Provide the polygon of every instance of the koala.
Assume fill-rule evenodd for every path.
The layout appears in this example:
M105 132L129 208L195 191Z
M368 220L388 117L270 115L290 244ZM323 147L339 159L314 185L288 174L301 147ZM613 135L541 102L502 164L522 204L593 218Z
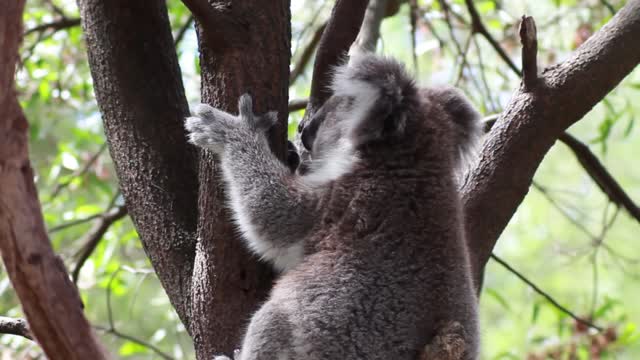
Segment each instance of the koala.
M218 154L233 216L248 248L281 272L268 300L253 316L236 360L284 360L366 359L370 360L477 359L479 350L477 299L471 277L456 175L481 132L478 114L461 93L452 88L423 88L417 86L401 64L389 58L368 54L353 59L335 70L331 87L333 96L301 127L301 140L309 156L304 173L293 172L270 152L265 131L276 122L275 112L260 116L253 114L251 97L244 95L238 100L239 115L235 116L204 104L197 106L185 124L190 142Z

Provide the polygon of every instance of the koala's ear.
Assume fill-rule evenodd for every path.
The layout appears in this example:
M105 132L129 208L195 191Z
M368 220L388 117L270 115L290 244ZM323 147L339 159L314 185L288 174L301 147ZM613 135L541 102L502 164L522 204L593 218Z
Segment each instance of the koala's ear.
M255 118L255 124L256 128L264 131L268 130L276 124L277 124L278 119L278 115L277 111L271 111L257 118Z
M461 164L470 161L477 153L482 134L483 134L481 118L478 112L460 90L449 86L442 86L427 89L426 93L430 100L441 105L442 107L449 116L448 117L452 124L452 134L453 140L459 151L459 160Z

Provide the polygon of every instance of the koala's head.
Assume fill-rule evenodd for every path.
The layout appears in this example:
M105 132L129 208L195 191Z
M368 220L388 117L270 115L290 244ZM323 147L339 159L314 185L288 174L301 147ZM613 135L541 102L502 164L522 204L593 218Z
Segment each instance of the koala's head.
M416 103L417 91L412 80L402 65L391 59L368 54L352 58L349 63L336 68L331 88L333 94L316 113L307 120L299 130L301 142L311 158L311 168L317 168L318 162L324 162L328 158L335 160L338 154L352 153L370 143L391 139L400 139L405 133L408 114Z
M332 85L333 94L317 112L302 125L300 135L301 141L311 158L310 171L327 168L333 162L346 158L364 155L388 158L415 153L422 155L426 152L436 151L455 155L454 145L465 147L476 132L478 115L461 93L451 88L419 89L401 64L389 58L369 54L350 59L349 63L336 69ZM341 165L339 170L344 171L349 167Z

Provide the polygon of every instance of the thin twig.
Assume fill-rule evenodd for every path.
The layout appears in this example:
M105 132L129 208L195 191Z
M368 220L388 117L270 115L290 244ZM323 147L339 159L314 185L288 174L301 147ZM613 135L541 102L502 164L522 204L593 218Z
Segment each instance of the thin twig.
M24 34L25 36L36 32L45 32L50 30L54 32L65 29L80 25L80 18L64 18L48 23L38 25L32 28L27 30Z
M64 18L67 17L64 11L51 0L46 0L46 2L51 8L53 12Z
M554 208L559 212L570 222L578 229L580 230L591 239L596 239L596 235L587 229L586 226L577 220L572 216L559 204L557 200L553 198L545 187L533 181L532 186L541 193Z
M123 218L127 215L127 211L124 205L109 209L98 217L98 221L95 222L91 229L80 241L83 245L74 257L77 258L76 263L72 272L72 278L74 283L78 282L79 274L84 264L96 248L99 243L112 224Z
M609 1L605 0L600 0L601 3L608 9L612 16L616 14L616 10L615 9Z
M118 268L111 276L107 285L106 292L106 297L108 321L109 325L108 327L100 326L94 326L94 328L104 331L118 337L134 342L138 344L146 347L150 349L156 353L164 359L169 360L173 360L173 357L163 351L157 347L150 343L127 334L122 333L115 328L115 324L113 316L112 306L111 302L112 284L115 279L119 273L124 268Z
M476 37L472 35L471 36L475 48L477 52L478 64L480 71L480 77L483 84L484 90L486 94L486 98L487 98L490 104L493 111L498 111L499 106L496 102L492 93L486 77L486 69L483 61L483 57L481 52L481 48Z
M65 229L71 227L83 224L87 222L89 222L98 218L103 215L101 214L103 213L99 213L91 215L90 215L86 217L77 219L52 227L48 230L48 234L50 235L54 233Z
M25 319L15 318L0 316L0 334L5 334L16 335L24 337L30 340L34 340L34 339L29 329L27 321Z
M106 149L108 144L105 141L101 146L88 160L83 167L78 169L69 176L68 179L57 184L53 190L48 200L51 201L58 196L60 192L71 184L72 180L78 177L82 176L89 171L89 170Z
M492 46L498 54L505 62L518 76L522 76L522 72L517 67L509 57L504 50L488 31L481 19L478 12L473 3L473 0L465 0L466 5L472 20L472 27L473 31L482 35Z
M174 45L177 46L181 42L184 37L186 33L192 25L194 20L194 16L190 15L185 23L179 30L176 35L174 39Z
M156 346L146 341L140 339L131 335L126 334L121 332L116 329L102 326L98 325L94 325L93 328L113 335L114 336L130 341L147 348L155 352L159 356L166 360L174 360L175 358L166 353Z
M599 187L608 197L612 202L626 210L629 215L640 223L640 209L602 164L588 146L566 132L559 137L560 141L569 147L581 165Z
M291 72L289 80L289 85L292 85L297 79L304 71L316 48L318 44L327 25L328 24L324 23L316 29L311 39L307 45L304 49L293 69Z
M530 287L537 293L546 299L550 303L555 307L575 320L583 324L599 331L603 331L603 328L594 324L590 321L580 317L567 308L558 303L554 298L540 288L534 283L503 260L499 257L492 253L491 258L498 263L525 283Z
M410 34L412 59L415 72L418 73L417 48L416 50L417 44L417 29L418 7L417 0L409 0L409 17L411 29Z

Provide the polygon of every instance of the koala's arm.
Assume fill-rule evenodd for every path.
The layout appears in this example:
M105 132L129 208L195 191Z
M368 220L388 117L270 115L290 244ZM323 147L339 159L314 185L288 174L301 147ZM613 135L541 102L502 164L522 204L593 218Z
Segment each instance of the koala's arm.
M235 116L203 104L196 107L194 116L187 119L186 124L190 140L194 144L208 149L219 155L221 161L223 174L234 218L250 248L262 258L271 262L278 270L285 270L294 266L302 259L304 246L303 241L315 221L317 200L314 192L302 184L291 170L271 153L265 132L278 120L274 112L260 116L254 115L252 111L252 103L249 95L243 95L239 101L239 115Z

